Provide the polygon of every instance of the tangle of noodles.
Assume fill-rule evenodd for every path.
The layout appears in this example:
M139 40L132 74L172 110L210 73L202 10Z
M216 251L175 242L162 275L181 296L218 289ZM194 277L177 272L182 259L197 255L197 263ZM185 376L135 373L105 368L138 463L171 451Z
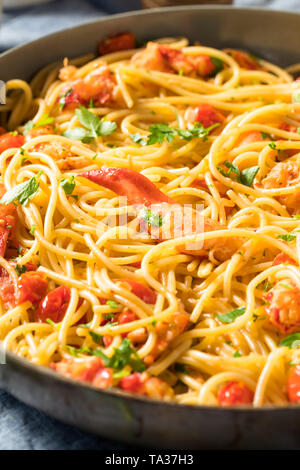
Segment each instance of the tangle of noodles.
M101 57L88 56L47 66L28 83L17 79L7 82L7 104L0 106L0 166L2 189L0 205L0 338L4 347L36 364L52 367L57 372L100 387L120 387L127 391L188 404L211 405L283 405L300 400L298 372L300 329L300 83L296 80L298 65L286 70L244 52L189 45L186 39L166 38L140 49L132 49L132 35L124 34L100 44ZM187 207L190 228L174 233L184 225L170 214ZM162 234L165 225L169 234Z

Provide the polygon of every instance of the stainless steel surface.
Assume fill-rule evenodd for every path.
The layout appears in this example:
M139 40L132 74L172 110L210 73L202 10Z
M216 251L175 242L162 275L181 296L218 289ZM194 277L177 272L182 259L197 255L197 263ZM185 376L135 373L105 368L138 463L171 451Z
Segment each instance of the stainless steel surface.
M117 390L100 390L67 379L46 368L38 367L8 352L6 365L0 365L0 385L21 400L65 422L107 437L119 439L141 445L152 445L157 448L200 449L221 448L232 449L300 449L300 407L251 409L247 408L217 408L188 406L152 401L142 397L127 395ZM0 79L21 78L29 79L38 69L52 61L96 50L96 42L107 35L124 31L134 31L140 40L162 36L183 35L211 46L222 47L235 46L249 50L281 65L287 65L299 60L299 41L300 15L280 12L250 9L233 9L229 7L189 7L181 8L143 11L106 18L52 35L15 49L0 56Z

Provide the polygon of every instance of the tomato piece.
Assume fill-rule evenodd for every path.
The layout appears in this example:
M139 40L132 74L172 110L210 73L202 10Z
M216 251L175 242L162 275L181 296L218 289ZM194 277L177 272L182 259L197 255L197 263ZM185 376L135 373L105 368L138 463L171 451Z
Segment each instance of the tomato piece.
M123 377L119 383L119 387L124 390L128 392L132 392L140 394L144 394L145 390L145 385L143 380L142 379L142 374L137 372L136 372L124 377Z
M25 142L25 137L22 135L11 133L6 133L0 136L0 154L6 150L10 148L19 148L23 146Z
M221 123L225 120L225 116L221 112L217 110L212 106L208 104L202 104L192 109L191 107L187 109L185 117L188 122L193 123L198 122L202 124L206 129L216 123Z
M193 57L192 60L194 66L199 76L204 77L209 77L213 75L216 71L216 67L215 65L209 56L205 55L201 55L199 56Z
M99 388L104 389L109 387L112 386L113 380L113 370L109 368L103 368L99 370L98 370L95 375L92 382L93 385Z
M121 33L114 36L108 38L99 43L98 47L98 51L99 55L103 55L119 51L126 50L134 49L136 45L136 36L132 33Z
M0 135L2 135L6 133L7 133L6 129L5 129L2 127L0 127Z
M218 397L218 402L220 406L227 407L231 406L251 404L253 401L254 395L247 385L242 382L234 381L230 381L219 389L217 399Z
M300 290L296 284L290 279L283 279L278 281L266 295L265 299L267 302L265 306L265 311L268 316L270 322L274 325L281 331L286 334L296 331L300 328Z
M18 305L26 301L30 301L33 305L37 305L45 295L48 288L48 281L43 273L31 271L21 274L18 283Z
M275 257L273 261L272 266L275 266L281 264L289 264L296 265L295 259L294 261L291 257L290 257L284 253L280 253Z
M0 270L0 297L3 304L5 308L11 308L15 306L16 302L14 284L11 278L8 273L5 269L1 267Z
M14 216L7 215L7 216L2 217L0 220L0 256L4 257L7 246L7 245L8 240L14 232L15 226L15 220Z
M125 279L119 282L122 284L126 284L131 292L138 297L143 301L148 304L155 304L157 296L155 291L152 290L152 289L145 285L141 283L131 279Z
M228 49L230 50L225 50L225 52L228 52L233 58L240 66L240 67L244 68L248 70L260 70L261 68L259 65L258 60L252 55L246 52L232 49Z
M46 322L47 318L48 318L56 323L58 323L62 321L66 312L70 299L71 292L69 288L64 286L60 286L49 293L41 300L38 308L35 315L38 322Z
M300 403L300 366L296 365L292 370L289 376L287 386L289 401L293 403Z
M174 201L164 194L145 176L135 171L125 168L109 167L99 169L86 172L79 175L95 183L114 191L118 195L127 197L128 204L142 204L148 206L152 204L159 204L165 202L174 204Z

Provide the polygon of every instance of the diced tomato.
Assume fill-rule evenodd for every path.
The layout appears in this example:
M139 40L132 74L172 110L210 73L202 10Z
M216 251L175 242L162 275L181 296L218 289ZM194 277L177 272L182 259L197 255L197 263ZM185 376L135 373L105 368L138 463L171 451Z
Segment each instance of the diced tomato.
M232 49L231 49L224 51L229 53L233 58L240 66L240 67L244 68L248 70L260 70L261 68L257 59L252 55L246 52L241 51Z
M7 246L7 242L14 232L15 226L15 217L10 215L7 215L0 218L0 256L4 257ZM1 209L0 212L1 214Z
M137 320L137 315L133 312L127 309L121 313L119 314L117 319L119 324L124 324Z
M125 283L129 286L129 290L135 295L148 304L155 304L157 296L155 292L152 289L145 285L141 283L131 279L125 279L121 281L120 280L121 284Z
M37 322L45 322L48 318L56 323L58 323L62 321L66 312L70 299L71 292L69 288L64 286L60 286L49 293L42 299L37 310L35 314Z
M136 44L136 36L132 33L123 33L116 35L106 39L100 43L98 47L98 51L99 55L103 55L119 51L125 50L134 49Z
M280 253L275 257L273 261L272 266L275 266L281 264L289 264L296 265L295 259L294 261L291 257L290 257L284 253Z
M8 273L5 269L1 267L0 270L0 297L3 304L5 308L11 308L15 306L16 302L16 300L14 284L11 278L8 274Z
M43 273L37 272L32 271L21 274L18 283L18 304L28 301L35 305L37 305L45 295L48 287L48 281Z
M192 58L192 60L193 64L196 69L197 73L202 77L209 77L213 75L216 71L216 67L215 65L209 56L205 55L199 55L201 56L196 56Z
M298 331L300 327L300 290L296 284L292 280L287 278L279 281L271 288L265 296L266 305L265 306L265 311L268 316L270 322L274 325L281 331L286 334L294 331Z
M109 368L103 368L99 370L98 370L92 381L93 385L99 388L104 389L109 387L112 386L113 378L113 370Z
M25 139L23 135L16 134L12 133L6 133L0 136L0 154L6 150L10 148L19 148L23 146L25 142Z
M103 343L105 347L109 347L113 341L113 336L109 335L104 335L103 338Z
M123 377L119 383L119 387L124 390L130 392L138 393L139 394L143 394L145 391L145 385L143 380L142 379L142 374L137 372L131 374L126 377Z
M221 123L225 120L225 116L221 112L217 110L212 106L208 104L202 104L194 108L191 107L187 109L185 116L186 120L190 123L200 122L205 128L207 128L217 123Z
M287 387L288 395L290 402L295 403L300 403L300 366L296 365L292 370L289 376Z
M79 175L95 183L105 187L117 193L118 195L127 197L128 201L128 204L143 204L147 206L154 204L159 204L164 202L171 203L175 202L165 195L145 176L135 171L126 168L108 167L99 169L86 172Z
M293 132L296 133L297 131L297 127L293 125L283 122L279 125L279 129L289 132Z
M220 406L227 407L239 405L243 405L250 404L253 402L254 395L252 391L249 387L242 382L234 381L230 381L219 389L218 394L218 402Z

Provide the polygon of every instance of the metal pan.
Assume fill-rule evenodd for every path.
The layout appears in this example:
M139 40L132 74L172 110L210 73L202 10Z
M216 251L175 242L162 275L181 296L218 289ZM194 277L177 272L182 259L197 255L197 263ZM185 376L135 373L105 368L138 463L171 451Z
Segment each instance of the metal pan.
M123 393L117 390L102 390L67 379L46 368L36 366L8 352L5 365L0 365L0 385L17 398L60 420L100 435L142 445L149 445L161 448L196 449L226 448L243 449L295 449L300 447L300 408L295 407L254 409L246 408L227 409L212 407L198 407L160 402ZM234 9L230 7L180 7L125 14L105 18L51 35L17 48L0 56L0 79L22 78L28 79L43 66L66 56L73 57L95 50L96 42L105 36L124 31L134 31L140 40L166 36L185 36L211 46L245 48L269 60L284 66L299 61L299 43L300 15L259 9Z

